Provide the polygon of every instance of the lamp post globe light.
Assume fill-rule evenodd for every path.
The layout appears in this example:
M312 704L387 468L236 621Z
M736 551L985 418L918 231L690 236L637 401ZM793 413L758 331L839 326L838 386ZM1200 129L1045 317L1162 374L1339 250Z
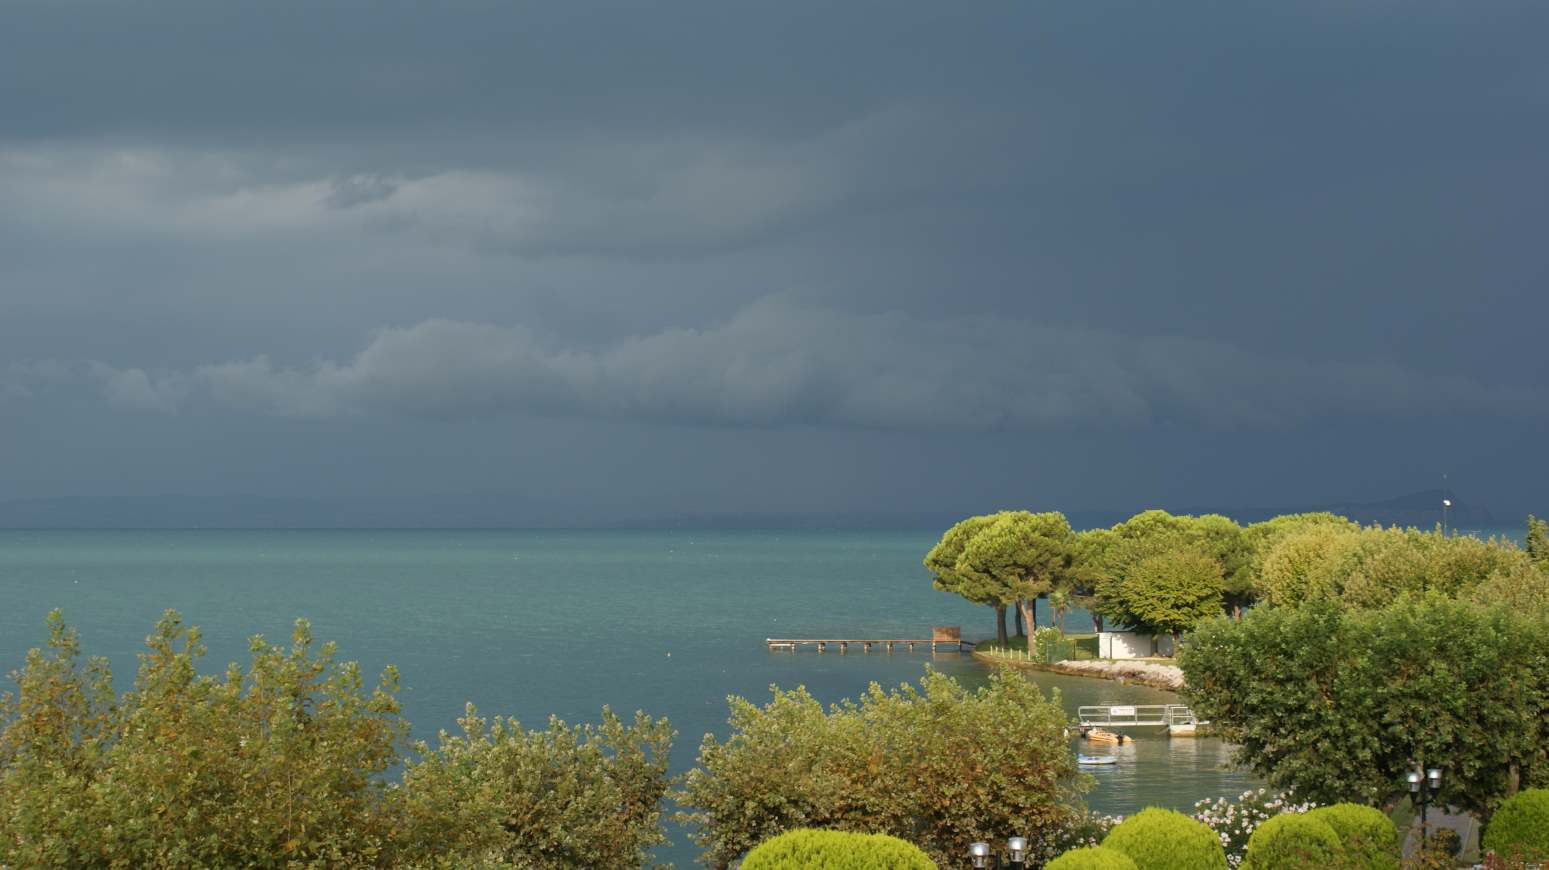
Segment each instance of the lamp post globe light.
M1426 769L1418 765L1406 775L1411 802L1420 809L1421 827L1421 840L1422 846L1428 837L1427 808L1435 799L1441 788L1443 776L1443 770L1434 767Z
M970 860L974 868L991 868L991 848L988 842L977 841L970 844L969 849ZM1007 849L1010 854L1011 865L1015 867L1023 867L1027 854L1028 841L1025 837L1014 836L1007 839Z

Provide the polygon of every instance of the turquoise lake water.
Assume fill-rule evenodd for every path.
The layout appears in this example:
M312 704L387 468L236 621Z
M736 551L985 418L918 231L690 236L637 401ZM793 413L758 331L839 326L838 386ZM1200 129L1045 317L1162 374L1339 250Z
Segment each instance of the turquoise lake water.
M286 643L295 617L310 618L316 639L338 641L341 657L360 661L369 675L391 662L401 670L405 713L421 738L453 727L467 700L487 715L515 715L530 727L541 727L551 712L572 721L593 719L604 703L625 714L639 708L670 719L678 732L673 765L688 769L706 731L724 735L728 693L767 700L769 684L805 685L825 702L855 695L873 680L888 685L919 678L927 663L970 683L982 682L988 670L963 653L768 653L763 642L767 636L927 636L931 624L959 624L970 639L993 635L993 613L933 589L920 561L939 531L265 531L0 531L0 670L8 672L45 639L45 614L57 606L80 631L86 652L110 657L121 689L132 679L136 654L163 608L175 608L205 632L207 673L246 659L246 637L256 633ZM1196 799L1240 792L1254 780L1227 766L1227 749L1219 741L1142 735L1117 767L1099 770L1088 803L1104 812L1126 814L1151 804L1188 808ZM1169 692L1041 673L1035 681L1062 692L1065 705L1168 703ZM691 867L696 850L680 829L660 858ZM1079 613L1067 618L1067 630L1085 630L1090 624Z

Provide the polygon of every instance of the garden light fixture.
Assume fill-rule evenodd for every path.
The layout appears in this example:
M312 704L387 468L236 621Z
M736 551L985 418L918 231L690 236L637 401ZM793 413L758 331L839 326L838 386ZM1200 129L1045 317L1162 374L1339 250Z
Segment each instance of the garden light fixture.
M973 867L978 868L984 868L988 867L990 848L988 842L977 841L970 844L969 851Z
M1426 768L1418 764L1406 776L1411 802L1420 809L1421 833L1421 843L1425 842L1428 836L1427 808L1436 798L1441 788L1444 772L1439 768Z
M1013 864L1022 865L1026 856L1027 846L1027 840L1023 837L1015 836L1008 839L1007 844L1010 854L1010 858Z

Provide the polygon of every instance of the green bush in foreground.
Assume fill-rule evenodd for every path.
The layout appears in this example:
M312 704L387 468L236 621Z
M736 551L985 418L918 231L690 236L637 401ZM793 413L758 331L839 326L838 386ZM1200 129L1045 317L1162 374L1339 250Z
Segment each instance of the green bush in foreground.
M1338 837L1351 870L1395 870L1399 866L1400 848L1397 829L1389 817L1376 808L1356 804L1344 803L1313 809L1305 815L1326 823Z
M1249 870L1314 870L1344 865L1344 851L1335 829L1326 822L1309 814L1284 813L1269 820L1258 827L1250 837L1243 866Z
M1122 852L1133 861L1139 870L1227 870L1227 860L1216 834L1207 825L1175 811L1152 807L1145 809L1117 825L1103 841L1102 847Z
M701 745L698 768L687 773L677 802L689 810L678 818L696 828L691 836L703 849L705 866L721 869L766 839L795 828L814 828L894 835L915 844L941 865L958 866L973 840L1003 844L1009 836L1026 836L1036 852L1078 818L1074 803L1087 780L1080 775L1064 734L1068 719L1056 699L1045 698L1036 685L1014 672L995 673L986 687L970 691L945 675L930 670L919 684L887 692L874 683L862 697L826 709L803 689L774 692L774 700L763 706L732 697L731 731L724 743L708 734Z
M57 613L50 614L48 650L33 650L14 676L20 691L0 698L0 868L175 870L199 868L547 868L639 866L651 846L662 841L658 803L667 787L666 762L671 733L666 723L639 716L631 727L605 711L602 726L575 728L553 719L547 731L524 732L513 722L498 719L490 729L469 713L463 738L443 738L438 750L420 745L421 760L406 763L402 785L389 784L386 774L400 764L408 725L398 713L396 674L389 668L376 690L367 692L355 663L335 661L333 644L314 649L306 621L298 621L288 649L253 638L249 667L230 666L221 678L198 674L196 666L204 650L199 633L168 610L148 640L132 691L116 696L106 661L94 658L82 666L78 638Z
M891 836L826 830L798 829L774 837L752 850L743 861L741 870L936 870L936 865L917 846Z
M1524 790L1503 802L1491 818L1482 840L1484 848L1506 856L1544 859L1549 857L1549 789L1537 788Z
M1044 870L1138 870L1135 862L1124 853L1111 848L1099 847L1084 847L1069 851L1055 859L1045 866Z
M1332 601L1312 601L1296 607L1255 607L1239 623L1219 618L1200 625L1179 656L1186 683L1183 693L1195 713L1237 748L1235 756L1275 786L1322 805L1344 801L1372 804L1387 798L1418 758L1448 758L1448 773L1437 801L1486 815L1516 786L1549 787L1549 667L1549 620L1495 605L1481 605L1433 593L1402 596L1380 609L1352 610Z

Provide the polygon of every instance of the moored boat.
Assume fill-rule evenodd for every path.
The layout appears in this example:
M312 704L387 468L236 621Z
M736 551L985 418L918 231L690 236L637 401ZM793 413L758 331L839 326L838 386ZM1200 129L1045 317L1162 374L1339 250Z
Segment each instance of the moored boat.
M1094 727L1086 729L1082 736L1091 742L1102 743L1123 744L1130 739L1126 735Z

